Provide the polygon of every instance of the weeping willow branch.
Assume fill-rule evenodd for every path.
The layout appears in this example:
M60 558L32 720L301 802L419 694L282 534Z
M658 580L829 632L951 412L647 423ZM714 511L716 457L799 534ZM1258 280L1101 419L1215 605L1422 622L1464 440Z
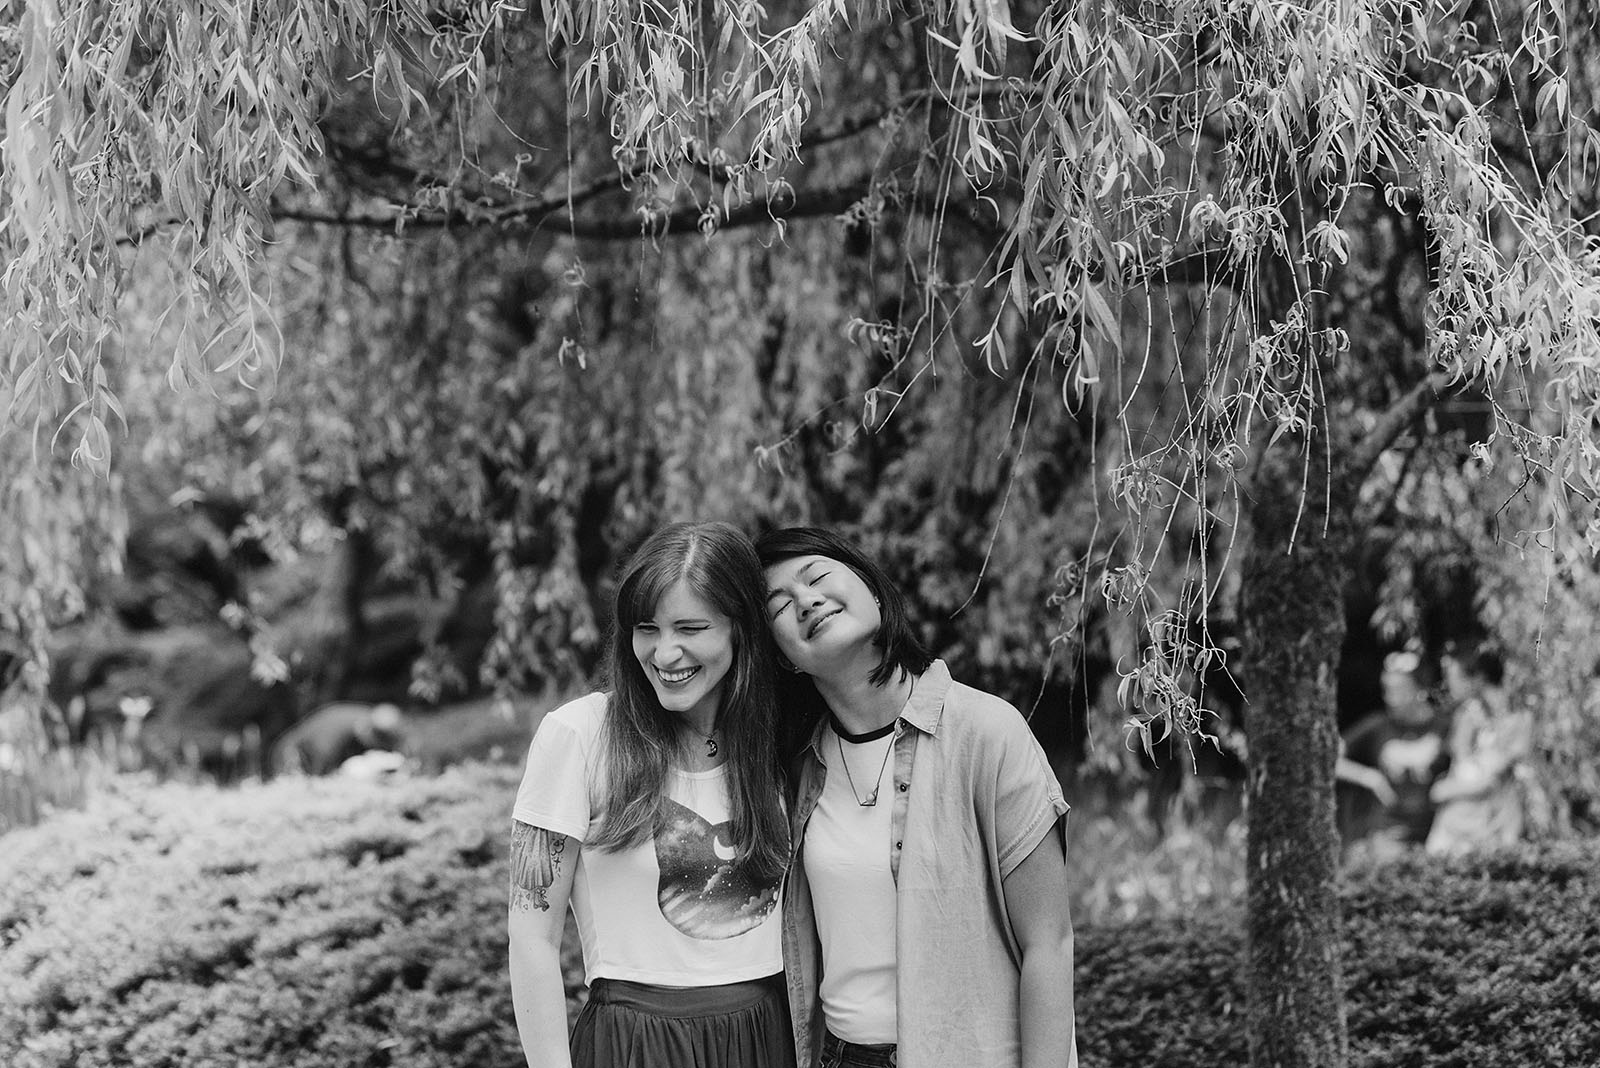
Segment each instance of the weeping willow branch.
M693 204L657 214L641 212L634 217L579 218L570 210L567 198L489 211L414 212L403 210L388 214L360 214L274 206L273 214L278 220L403 233L407 230L490 228L520 231L548 231L591 240L622 240L731 229L779 221L840 214L870 193L871 180L863 179L843 185L776 195L769 200L748 202L725 213L713 205L703 208Z
M709 233L801 219L842 215L875 192L875 183L869 176L839 185L776 193L769 199L751 201L725 212L715 206L686 205L663 213L581 218L572 209L580 200L568 201L565 197L503 209L432 212L403 208L390 213L337 212L278 204L271 209L274 220L397 233L459 229L495 229L519 233L538 231L565 234L582 239L608 241ZM957 219L988 237L998 233L998 226L984 217L984 208L973 200L943 200L924 190L899 198L898 203L919 213ZM149 236L147 228L130 243Z
M1431 407L1440 400L1442 391L1448 387L1452 377L1445 371L1434 371L1419 382L1380 415L1377 421L1350 453L1347 464L1347 474L1357 479L1363 478L1386 450Z

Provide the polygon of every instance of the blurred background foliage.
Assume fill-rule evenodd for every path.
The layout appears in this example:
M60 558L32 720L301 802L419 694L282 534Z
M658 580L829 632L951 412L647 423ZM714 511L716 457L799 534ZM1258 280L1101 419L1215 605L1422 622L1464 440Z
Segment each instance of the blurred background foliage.
M937 90L948 59L929 56L922 19L868 19L829 40L827 94L807 116L799 164L756 205L709 210L736 180L711 137L685 146L676 172L619 169L613 114L571 93L578 52L550 46L542 20L494 4L430 7L435 30L479 34L470 62L422 105L370 54L337 49L314 116L322 151L314 185L279 184L258 224L271 240L249 272L270 313L240 327L250 343L203 354L205 310L153 242L125 253L118 332L102 368L127 417L110 478L98 482L55 465L50 427L0 436L11 542L0 556L0 639L13 697L47 695L58 738L123 725L125 699L152 699L142 761L237 775L241 746L263 753L289 725L332 700L397 701L411 709L573 690L594 682L615 566L647 531L674 518L729 518L750 530L803 521L842 527L904 580L927 638L962 678L1005 695L1027 712L1065 774L1144 783L1151 761L1127 720L1151 721L1151 694L1117 686L1143 663L1150 619L1172 608L1177 629L1228 658L1176 677L1228 754L1199 767L1168 743L1151 793L1164 798L1185 778L1236 770L1240 754L1239 484L1226 475L1255 461L1226 447L1239 427L1196 417L1209 390L1228 377L1240 305L1207 274L1131 287L1115 310L1126 344L1105 367L1026 358L1053 326L1006 312L993 256L1019 189L976 189L955 164L973 140L963 112ZM1341 724L1377 707L1376 666L1385 650L1418 648L1428 671L1446 642L1486 642L1507 655L1515 698L1537 711L1543 833L1590 826L1600 714L1594 651L1583 633L1600 604L1600 575L1581 535L1590 514L1581 499L1552 521L1546 472L1492 441L1520 395L1532 424L1543 385L1534 366L1509 400L1467 380L1438 390L1350 500L1360 533L1339 667ZM1439 285L1436 237L1414 207L1354 189L1341 224L1346 259L1326 299L1350 347L1322 371L1331 422L1364 431L1427 383L1428 292ZM1470 5L1431 29L1438 56L1517 55L1535 22L1475 20ZM1227 168L1178 139L1167 147L1203 188ZM1525 68L1479 98L1491 114L1514 113ZM161 100L162 56L136 54L129 75ZM421 70L388 30L366 27L388 63ZM0 17L7 72L18 76L17 8ZM1581 102L1591 64L1575 49L1571 88ZM1003 116L1019 86L1006 81L984 97ZM1551 162L1505 150L1511 165L1537 174ZM1086 375L1117 384L1083 393ZM51 632L50 679L38 670Z

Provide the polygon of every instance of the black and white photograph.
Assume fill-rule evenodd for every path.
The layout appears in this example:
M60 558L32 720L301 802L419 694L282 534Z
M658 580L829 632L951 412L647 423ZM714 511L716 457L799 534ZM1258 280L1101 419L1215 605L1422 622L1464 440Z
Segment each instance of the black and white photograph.
M1572 0L0 0L0 1067L23 1068L1600 1068L1600 11Z

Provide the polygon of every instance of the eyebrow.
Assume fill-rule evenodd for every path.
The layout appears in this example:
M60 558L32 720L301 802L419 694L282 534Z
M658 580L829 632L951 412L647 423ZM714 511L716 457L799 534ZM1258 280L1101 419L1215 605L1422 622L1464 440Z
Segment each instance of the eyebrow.
M802 566L796 573L796 577L803 579L812 568L822 566L822 561L817 559L812 559ZM783 595L784 591L775 587L768 590L765 599L770 601L773 597Z

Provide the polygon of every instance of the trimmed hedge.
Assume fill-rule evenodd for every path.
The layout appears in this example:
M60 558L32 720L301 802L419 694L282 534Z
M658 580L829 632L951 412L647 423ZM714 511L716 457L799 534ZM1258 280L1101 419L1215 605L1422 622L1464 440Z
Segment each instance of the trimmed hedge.
M0 840L0 1064L8 1068L126 1066L145 1068L235 1064L264 1068L407 1065L517 1068L522 1064L505 979L505 845L515 772L472 768L433 778L374 784L342 779L291 779L229 791L171 785L110 799Z
M372 784L338 779L286 780L232 790L172 785L97 799L91 808L0 839L0 1064L10 1068L182 1068L226 1064L266 1068L410 1065L447 1068L521 1068L506 982L504 937L505 829L516 770L470 767L441 776ZM1359 1066L1594 1068L1600 1056L1600 848L1588 844L1442 865L1417 858L1355 874L1344 891L1352 1064ZM1245 1063L1238 917L1214 914L1188 922L1156 921L1079 929L1078 1013L1084 1068L1203 1068ZM573 996L580 972L569 941L568 972Z
M1341 893L1344 922L1346 998L1352 1068L1596 1068L1600 1063L1600 844L1590 842L1445 862L1418 855L1349 873ZM1238 1065L1247 1063L1240 916L1205 917L1188 923L1132 924L1081 931L1078 940L1077 1007L1084 1067L1093 1065L1150 1068Z

